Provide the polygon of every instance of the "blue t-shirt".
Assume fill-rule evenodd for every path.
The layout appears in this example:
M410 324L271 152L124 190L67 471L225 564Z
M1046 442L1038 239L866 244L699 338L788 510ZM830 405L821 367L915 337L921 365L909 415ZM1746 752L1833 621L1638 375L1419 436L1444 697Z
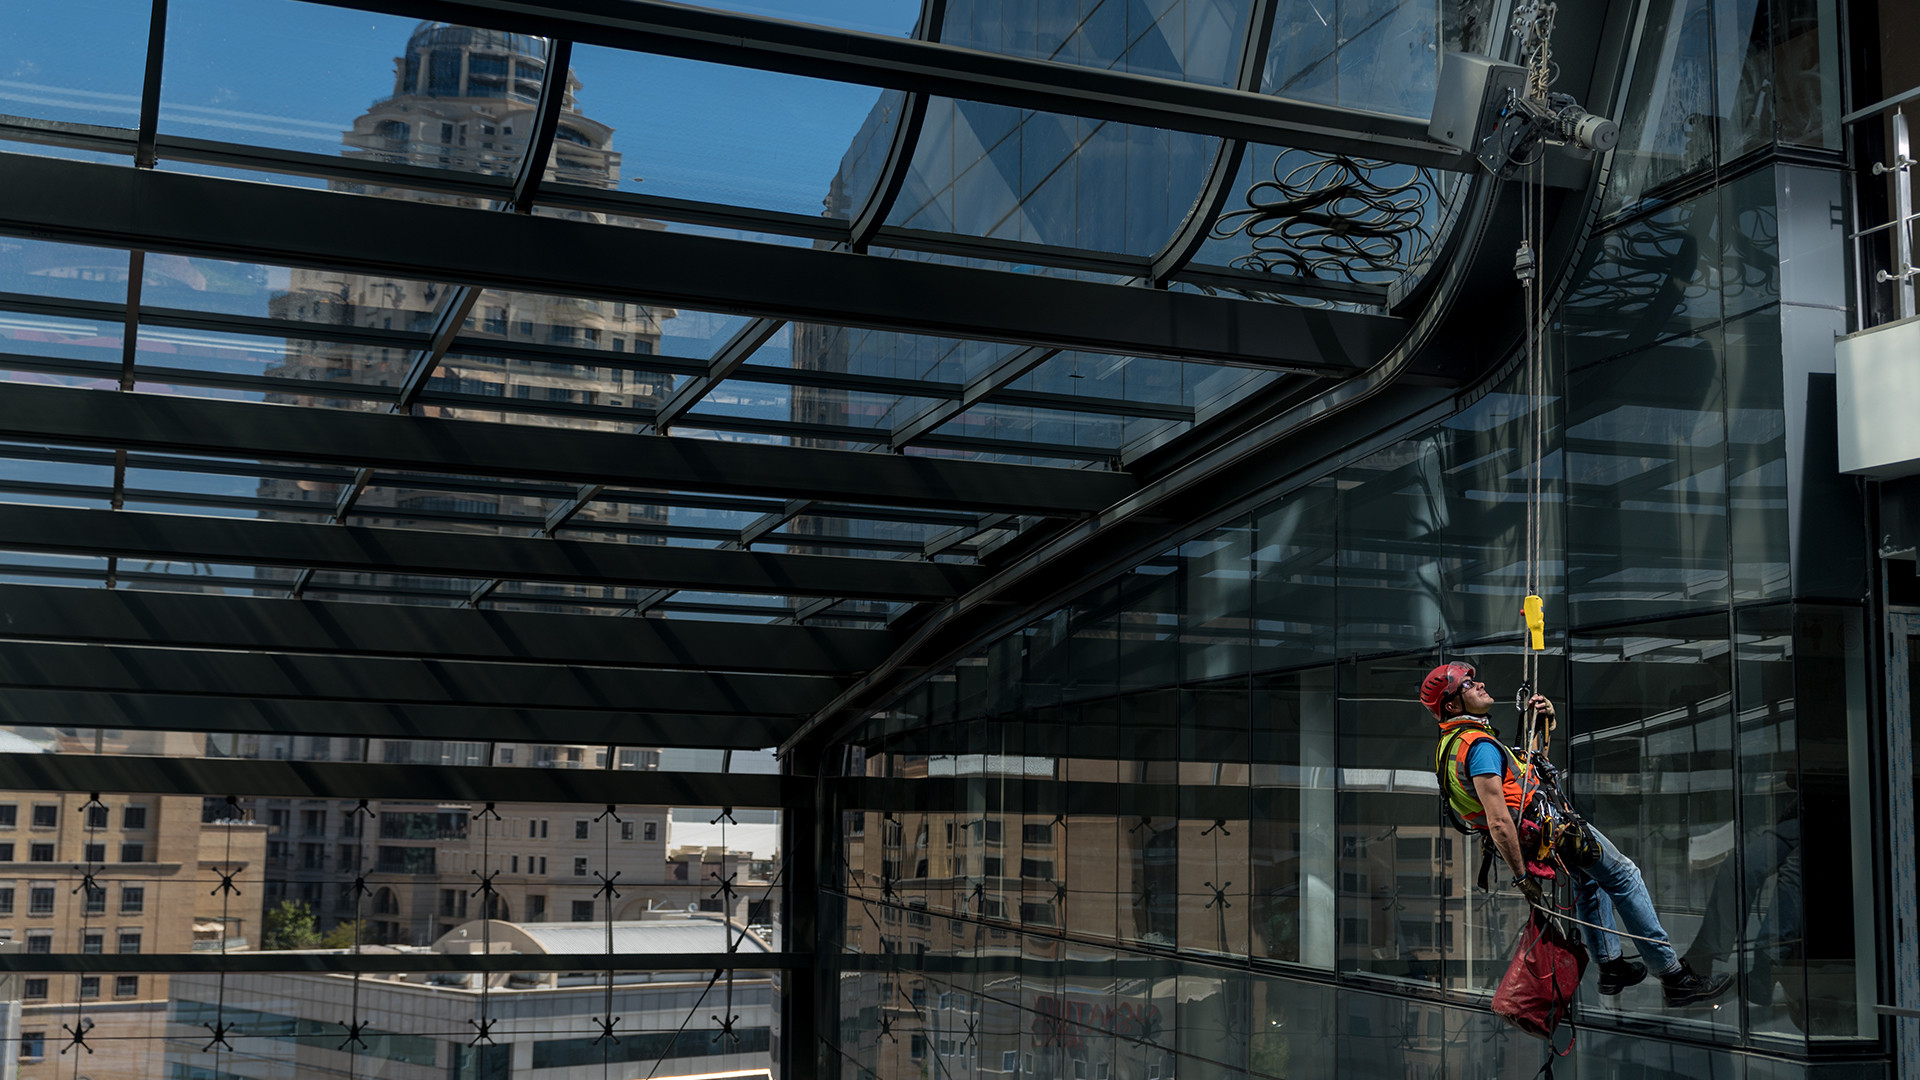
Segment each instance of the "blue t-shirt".
M1470 776L1492 775L1504 776L1508 769L1507 756L1496 740L1489 738L1476 741L1470 749L1467 763Z

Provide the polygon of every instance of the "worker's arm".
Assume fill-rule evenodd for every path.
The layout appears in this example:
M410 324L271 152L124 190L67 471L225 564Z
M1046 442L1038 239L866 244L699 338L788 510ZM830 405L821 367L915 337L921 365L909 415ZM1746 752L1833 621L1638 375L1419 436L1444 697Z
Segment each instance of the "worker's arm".
M1512 869L1517 879L1526 875L1525 860L1520 848L1517 827L1506 801L1502 777L1496 773L1472 776L1477 797L1485 811L1487 829L1498 851Z

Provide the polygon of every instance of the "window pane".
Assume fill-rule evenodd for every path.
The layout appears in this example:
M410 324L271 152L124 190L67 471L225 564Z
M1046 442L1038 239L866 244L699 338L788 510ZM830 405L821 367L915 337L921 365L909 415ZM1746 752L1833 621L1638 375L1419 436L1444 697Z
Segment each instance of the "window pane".
M1657 623L1573 639L1568 763L1582 780L1574 792L1577 810L1638 865L1658 917L1683 957L1696 939L1697 920L1708 907L1718 870L1740 844L1735 814L1732 672L1725 614ZM1657 1018L1663 1014L1658 981L1650 979L1614 998L1620 1009ZM1679 1021L1690 1027L1738 1031L1736 1010L1723 1009Z
M151 9L146 0L21 0L8 5L6 24L0 28L0 112L36 118L131 129L138 126Z

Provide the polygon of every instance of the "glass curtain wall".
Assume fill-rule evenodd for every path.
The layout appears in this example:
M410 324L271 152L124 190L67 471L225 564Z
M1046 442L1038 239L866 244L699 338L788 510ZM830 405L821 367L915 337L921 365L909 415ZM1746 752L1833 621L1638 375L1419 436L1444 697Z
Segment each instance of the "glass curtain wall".
M1571 1064L1578 1075L1743 1076L1877 1069L1821 1062L1875 1040L1871 812L1861 790L1870 739L1860 518L1808 516L1823 500L1807 402L1822 392L1819 335L1845 320L1844 275L1795 272L1845 252L1821 200L1839 201L1838 171L1773 163L1773 147L1838 145L1831 11L1816 3L1654 2L1632 67L1635 90L1605 207L1552 328L1545 394L1531 399L1517 368L1456 415L1180 544L932 677L859 726L835 753L842 834L821 912L842 965L836 1051L848 1077L1009 1073L1067 1077L1533 1075L1543 1049L1500 1028L1484 1010L1525 914L1514 893L1476 890L1479 844L1442 823L1431 720L1415 700L1419 678L1439 661L1472 661L1501 698L1521 681L1519 631L1529 529L1540 530L1549 639L1538 688L1562 706L1554 750L1581 808L1641 867L1661 919L1696 970L1735 973L1738 988L1721 1009L1666 1010L1654 980L1605 1000L1587 982ZM1525 490L1537 470L1546 507L1530 522ZM1676 108L1696 145L1666 146ZM1547 449L1535 460L1527 437L1542 412ZM1813 73L1769 83L1789 63Z

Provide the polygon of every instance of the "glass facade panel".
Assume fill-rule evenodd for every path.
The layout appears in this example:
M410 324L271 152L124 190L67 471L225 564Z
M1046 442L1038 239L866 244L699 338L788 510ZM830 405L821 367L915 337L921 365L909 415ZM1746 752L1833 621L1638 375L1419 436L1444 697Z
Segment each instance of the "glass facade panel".
M1656 0L1647 8L1631 79L1635 92L1628 98L1626 111L1619 117L1620 137L1606 198L1609 208L1629 207L1658 186L1691 173L1714 161L1713 6L1712 0Z
M1567 572L1572 621L1590 623L1721 605L1728 601L1726 498L1727 453L1721 361L1724 339L1718 328L1569 372L1566 461L1569 479Z
M1700 920L1709 903L1716 871L1738 845L1731 661L1725 613L1573 636L1569 717L1572 771L1581 778L1574 795L1577 809L1638 866L1658 916L1682 956L1699 936ZM1710 1027L1737 1034L1740 1020L1736 1011L1661 1013L1656 982L1650 981L1620 994L1616 1008L1684 1029Z

